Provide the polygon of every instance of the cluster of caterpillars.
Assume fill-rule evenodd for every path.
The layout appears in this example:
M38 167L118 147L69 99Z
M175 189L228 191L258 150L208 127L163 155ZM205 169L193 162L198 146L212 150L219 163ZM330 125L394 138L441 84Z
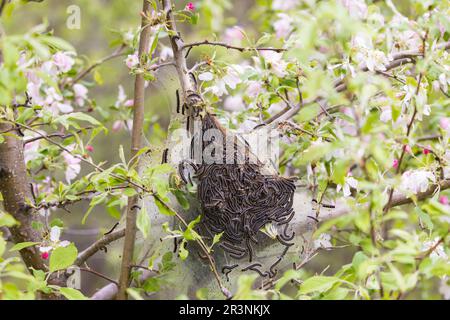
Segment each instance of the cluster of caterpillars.
M277 226L280 231L276 238L285 248L276 261L270 266L269 271L261 271L262 264L254 263L247 266L242 271L251 270L257 272L262 276L274 277L277 272L275 267L282 259L292 244L295 234L288 234L289 223L294 216L293 199L295 188L294 179L286 178L276 175L263 175L262 170L262 164L246 162L229 164L225 163L226 144L223 145L224 160L221 164L217 163L209 164L203 162L198 165L188 161L180 164L180 174L187 184L187 180L182 173L185 164L189 163L195 172L194 177L197 182L197 196L200 202L203 215L201 225L212 238L216 234L223 233L219 245L230 257L237 259L243 259L247 256L249 263L255 259L254 245L258 244L258 235L261 229L270 224ZM204 132L210 129L217 129L224 132L213 115L204 112L202 118L202 131ZM228 275L238 264L224 266L222 272ZM213 142L203 142L203 149Z

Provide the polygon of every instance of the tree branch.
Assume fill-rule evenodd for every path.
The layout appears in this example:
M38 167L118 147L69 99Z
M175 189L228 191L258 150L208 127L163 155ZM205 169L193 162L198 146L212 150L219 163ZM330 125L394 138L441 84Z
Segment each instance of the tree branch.
M139 196L136 195L128 198L128 203L127 207L125 236L119 282L119 289L117 299L122 300L126 299L127 295L126 291L129 285L131 268L131 262L133 257L135 240L137 230L136 225L136 220L139 207ZM135 79L133 123L131 147L131 165L137 165L137 171L139 172L140 163L139 158L135 156L142 146L142 141L144 117L145 89L145 80L143 74L137 74ZM146 26L146 18L142 15L138 55L141 61L149 51L149 42L151 34L151 28ZM143 0L143 7L142 11L145 13L150 11L151 5L149 1Z
M181 48L181 50L190 49L197 46L204 46L202 45L211 46L216 46L223 47L227 49L229 49L236 50L241 52L250 51L266 51L283 52L287 50L283 48L257 47L241 47L232 45L222 42L212 42L208 40L202 40L204 41L199 41L187 44L184 44Z
M97 252L103 248L107 245L125 236L125 229L121 229L103 236L103 237L98 240L91 245L80 253L79 254L75 262L74 261L74 265L80 266L81 265Z

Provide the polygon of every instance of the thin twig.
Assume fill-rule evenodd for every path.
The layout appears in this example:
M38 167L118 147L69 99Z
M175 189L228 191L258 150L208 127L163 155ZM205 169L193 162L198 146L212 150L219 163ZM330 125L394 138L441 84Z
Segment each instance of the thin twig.
M194 47L206 45L207 46L216 46L223 47L227 49L229 49L236 50L241 52L250 51L266 51L283 52L287 50L283 48L258 47L243 47L231 45L223 42L212 42L208 40L202 40L204 41L200 41L189 43L190 44L185 44L182 46L182 50L189 49Z
M103 274L89 268L79 267L80 270L83 271L93 274L108 281L117 285L118 285L117 281L114 280L110 278Z
M125 235L125 229L122 229L115 231L104 236L92 244L87 248L80 253L79 254L75 262L74 261L74 265L80 266L81 265L97 252L103 248L107 245L121 238Z
M79 73L70 83L67 84L72 85L78 82L88 75L91 71L99 66L104 63L117 57L122 56L126 53L123 52L126 47L125 45L122 45L111 54L99 60L88 67L84 70Z

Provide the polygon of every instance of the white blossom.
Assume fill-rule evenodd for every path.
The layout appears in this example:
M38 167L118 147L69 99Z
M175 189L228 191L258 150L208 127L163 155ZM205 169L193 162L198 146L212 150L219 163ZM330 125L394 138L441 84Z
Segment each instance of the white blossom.
M229 96L225 99L224 104L224 109L231 112L242 111L245 107L244 101L240 95L235 95L237 96Z
M54 249L58 248L59 247L67 247L70 243L69 241L65 240L61 241L60 239L61 233L61 228L57 226L53 226L50 231L49 241L44 243L44 245L39 246L39 248L40 252L44 253L45 252L47 253Z
M273 26L276 33L276 37L279 38L286 38L292 30L292 18L288 15L283 13L279 13L278 16L278 20L274 22Z
M401 190L405 193L415 193L422 192L426 191L431 181L433 184L436 180L435 176L431 172L424 170L409 170L404 172L401 178L400 190Z
M341 4L347 9L351 17L359 19L363 19L367 18L368 8L364 0L340 0Z
M76 83L73 87L75 98L75 102L80 106L84 106L85 101L87 98L88 89L83 85L81 84Z
M247 85L246 95L252 98L253 98L257 97L262 90L262 87L259 81L249 81L248 80Z
M284 11L289 10L294 8L298 5L299 1L297 0L274 0L272 3L272 8L273 10L277 10Z
M65 161L66 165L65 177L67 182L70 183L79 173L81 169L81 165L80 164L81 160L70 153L71 152L64 151L63 153L63 157ZM75 145L71 145L66 148L70 151L72 151L75 147Z
M382 108L382 111L380 115L380 121L386 123L391 120L392 120L392 111L391 107L386 107Z
M211 72L206 72L199 74L198 78L200 79L198 80L205 81L209 81L213 80L214 76Z
M326 233L323 233L319 235L318 239L314 240L314 241L313 245L315 249L322 248L326 249L332 247L331 238L331 236L330 235Z
M338 192L342 189L344 197L349 197L351 194L351 188L357 189L358 187L358 181L354 178L351 176L349 176L345 178L345 181L343 186L339 184L337 185L336 190Z
M267 63L269 68L273 71L276 76L281 77L285 76L286 72L287 62L283 60L282 55L284 54L269 50L268 50L261 52L261 54Z
M54 64L57 68L59 72L65 73L69 71L72 67L75 62L73 58L67 53L62 52L58 52L53 55L52 59Z
M427 241L422 244L422 251L426 252L432 249L432 251L429 255L430 259L434 261L438 260L439 259L448 259L448 257L446 253L445 252L444 247L442 243L436 246L436 245L440 240L439 238L435 238L435 239Z

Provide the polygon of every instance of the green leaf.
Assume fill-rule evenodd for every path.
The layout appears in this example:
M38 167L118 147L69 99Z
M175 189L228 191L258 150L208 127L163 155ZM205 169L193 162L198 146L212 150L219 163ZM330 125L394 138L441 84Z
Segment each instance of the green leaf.
M185 247L187 242L183 239L183 240L180 245L179 248L179 255L182 261L183 259L183 261L188 257L189 253L186 249Z
M176 214L171 210L162 202L159 199L155 198L155 203L159 210L161 214L167 215L168 216L172 216Z
M62 295L69 300L87 300L89 299L80 292L80 291L73 288L65 287L61 288L59 290Z
M6 241L2 238L4 237L0 237L0 259L3 254L5 250L6 246Z
M104 82L100 72L97 70L99 69L95 70L93 76L94 80L98 85L102 85Z
M9 214L5 212L0 211L0 227L2 226L11 227L17 224L17 221Z
M14 245L9 251L13 252L14 251L19 251L25 248L38 244L38 242L22 242Z
M148 236L151 224L150 223L150 219L147 213L147 211L145 205L146 204L142 204L142 208L139 212L137 218L137 222L136 220L137 227L141 232L142 233L144 238L146 239Z
M74 263L77 257L78 251L74 244L72 242L69 246L65 247L59 247L53 250L50 257L49 266L50 272L54 272L60 270L66 269Z
M312 145L312 146L305 150L295 163L295 165L303 165L311 163L316 161L328 154L334 149L333 145L330 143L322 143L320 144Z
M301 284L300 288L299 293L304 294L306 294L314 292L324 292L330 289L335 283L340 281L340 279L335 277L321 276L315 276L308 279Z

